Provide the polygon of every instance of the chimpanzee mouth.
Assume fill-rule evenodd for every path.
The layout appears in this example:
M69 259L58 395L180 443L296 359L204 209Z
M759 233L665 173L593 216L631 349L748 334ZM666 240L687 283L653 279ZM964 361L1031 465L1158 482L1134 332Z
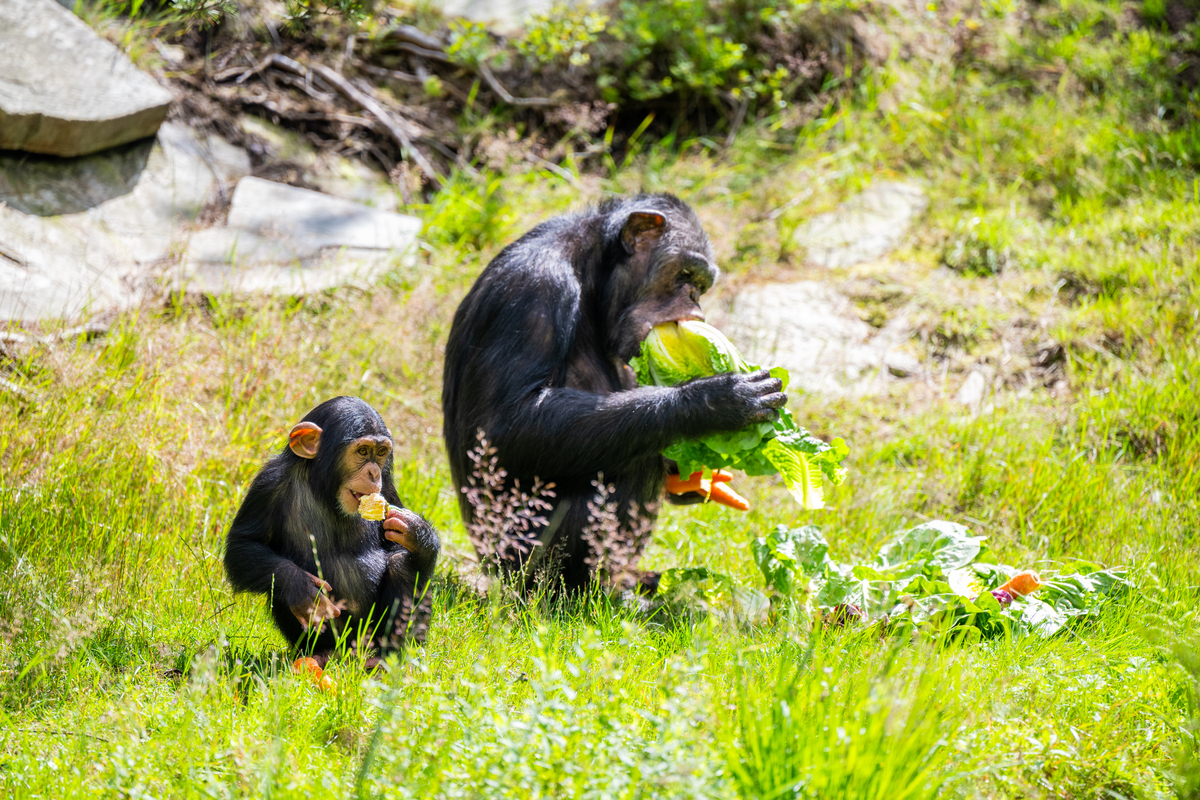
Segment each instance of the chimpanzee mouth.
M677 322L691 321L704 322L704 316L702 312L690 312L680 315L661 319L655 322L646 322L642 324L638 339L639 344L644 342L654 328L661 325L671 322Z
M350 490L351 495L356 501L360 501L364 494L364 493L357 492L353 490Z

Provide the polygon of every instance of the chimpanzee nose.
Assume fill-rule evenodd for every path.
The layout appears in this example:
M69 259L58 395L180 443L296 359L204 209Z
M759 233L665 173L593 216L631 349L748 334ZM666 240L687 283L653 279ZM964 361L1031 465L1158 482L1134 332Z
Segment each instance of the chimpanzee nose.
M373 482L378 483L381 479L381 471L378 465L374 464L369 464L367 467L367 477Z

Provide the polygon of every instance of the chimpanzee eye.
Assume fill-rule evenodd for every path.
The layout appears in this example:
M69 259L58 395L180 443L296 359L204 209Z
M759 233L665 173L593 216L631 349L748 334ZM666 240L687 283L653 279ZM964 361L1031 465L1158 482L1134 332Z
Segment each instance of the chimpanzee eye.
M370 447L366 445L363 445L358 448L358 453L363 456L370 456L371 452Z

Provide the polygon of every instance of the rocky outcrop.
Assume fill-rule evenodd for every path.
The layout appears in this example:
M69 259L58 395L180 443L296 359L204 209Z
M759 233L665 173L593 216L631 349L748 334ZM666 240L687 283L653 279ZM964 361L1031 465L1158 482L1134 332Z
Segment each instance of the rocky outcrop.
M0 319L33 320L49 317L75 317L90 312L134 306L157 284L200 213L215 196L233 190L234 183L251 168L246 153L215 137L204 136L175 123L163 124L158 137L74 160L0 152Z
M152 136L164 121L172 95L149 76L138 70L126 55L53 0L0 0L0 148L69 157L85 155Z
M248 292L300 293L317 291L354 280L369 280L414 255L416 238L423 225L418 218L374 209L361 204L293 186L248 177L241 180L234 192L226 226L197 232L191 238L178 280L182 289L207 292L243 291Z
M896 248L928 206L928 199L923 190L913 184L898 182L879 182L841 204L833 211L815 216L797 229L794 236L795 242L805 250L807 263L832 269L877 260Z
M793 388L828 394L868 394L877 392L896 379L916 375L922 370L919 361L901 347L911 335L909 323L900 316L878 331L856 316L850 298L819 280L784 283L770 283L742 288L733 298L727 314L716 319L747 359L754 363L788 368Z

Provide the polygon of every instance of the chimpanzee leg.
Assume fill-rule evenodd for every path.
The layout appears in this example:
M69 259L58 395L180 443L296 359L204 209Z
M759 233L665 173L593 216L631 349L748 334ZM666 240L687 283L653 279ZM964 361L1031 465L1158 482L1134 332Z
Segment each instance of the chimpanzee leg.
M423 644L428 630L432 607L432 593L429 589L428 576L416 573L409 562L414 560L412 554L406 551L398 551L389 556L388 565L380 584L373 615L382 614L382 620L375 635L374 643L382 654L398 650L409 642Z

